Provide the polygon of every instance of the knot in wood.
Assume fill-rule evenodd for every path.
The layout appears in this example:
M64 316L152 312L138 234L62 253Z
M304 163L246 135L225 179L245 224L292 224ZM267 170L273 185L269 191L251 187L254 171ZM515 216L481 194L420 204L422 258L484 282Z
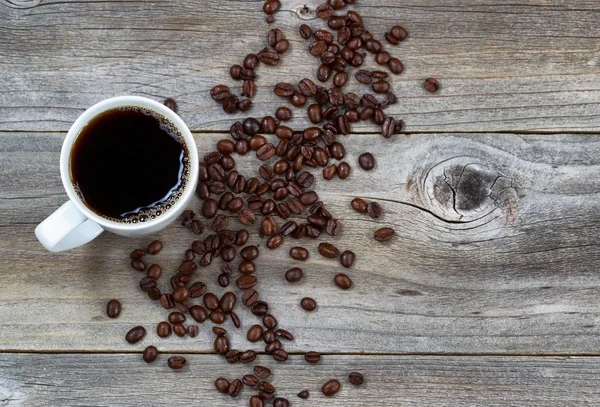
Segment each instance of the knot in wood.
M489 163L484 163L476 159L468 157L455 157L434 166L428 173L425 180L425 190L432 212L446 220L457 222L468 222L482 218L497 212L504 212L508 220L513 220L517 210L517 195L515 182L502 174Z
M315 18L315 10L308 6L308 5L305 4L300 6L296 9L296 13L300 19L305 20L307 20Z

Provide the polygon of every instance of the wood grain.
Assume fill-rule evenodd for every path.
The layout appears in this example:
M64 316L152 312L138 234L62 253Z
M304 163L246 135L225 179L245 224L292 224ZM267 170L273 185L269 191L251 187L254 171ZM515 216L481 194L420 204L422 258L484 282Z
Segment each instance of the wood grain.
M323 258L316 251L317 241L289 239L275 252L261 246L262 255L257 262L261 296L268 301L283 327L295 333L296 340L285 347L291 351L391 353L596 354L600 344L597 328L600 314L596 299L600 293L599 254L600 137L596 136L521 136L497 134L399 136L387 141L376 135L351 135L347 141L347 161L355 167L349 180L325 182L319 176L315 188L332 213L343 222L342 237L320 239L357 252L357 263L348 271L336 261ZM167 276L177 269L183 252L196 236L176 223L155 236L142 239L126 239L106 233L89 245L66 253L48 254L34 238L33 228L64 201L57 165L62 133L6 133L0 146L0 204L4 212L0 224L0 350L123 351L143 348L147 343L131 346L124 341L124 334L132 325L144 324L150 332L148 342L155 342L154 324L166 318L167 311L150 302L137 286L142 274L129 269L127 253L157 237L167 242L165 250L153 260L162 265ZM162 350L212 352L212 332L205 322L197 339L175 337L160 341ZM385 213L378 221L352 211L349 204L354 195L379 200ZM376 169L368 174L355 165L359 153L371 150L378 160ZM219 296L223 291L216 283L219 265L215 264L197 275ZM300 243L311 250L311 259L303 265L288 258L287 250ZM112 297L123 301L124 311L120 318L112 321L104 315L105 303ZM384 225L396 228L396 238L387 244L373 241L373 232ZM341 291L332 284L334 274L346 271L356 283L350 291ZM282 275L291 266L301 266L307 275L303 282L291 286ZM234 347L262 349L245 341L245 330L237 331L227 321ZM236 157L239 171L248 176L256 175L256 159ZM196 134L199 151L209 151L221 135ZM300 299L309 294L319 302L319 309L310 315L299 308ZM244 329L258 320L239 306ZM191 207L199 210L198 200Z
M178 101L182 117L193 130L214 131L226 130L237 117L228 116L208 97L208 89L224 82L239 91L240 84L229 79L228 66L240 62L247 53L260 51L266 44L267 27L259 1L233 0L215 2L187 0L177 1L78 1L0 0L0 130L65 131L82 111L96 102L115 95L130 94L147 96L159 100L172 96ZM478 0L410 1L380 0L359 2L353 7L363 14L368 28L380 38L392 25L401 24L409 30L409 38L397 48L385 44L386 49L404 61L406 69L402 75L393 77L393 89L401 98L401 102L389 109L389 113L406 121L408 132L471 131L598 131L600 110L599 52L596 46L599 36L597 1L525 0L512 5ZM324 25L313 13L320 0L290 0L285 2L276 22L291 42L291 49L278 68L260 68L256 104L251 114L258 117L273 113L281 103L272 93L272 86L280 81L297 81L305 77L313 77L317 64L306 52L307 44L297 33L300 23L307 23L316 29ZM436 95L427 94L421 83L429 75L440 79L443 89ZM293 126L306 126L303 110L297 110ZM372 124L355 125L356 132L378 131ZM347 90L365 93L353 79Z
M317 365L309 365L298 356L284 364L274 364L262 357L256 362L272 368L273 374L269 379L277 389L277 394L290 400L294 406L330 406L334 407L383 406L500 406L587 406L600 404L599 386L600 363L597 358L439 357L407 356L327 356ZM51 406L58 405L81 406L137 406L141 405L168 406L209 405L217 407L246 407L253 390L246 387L236 399L217 393L212 383L218 376L233 380L251 372L253 365L227 365L215 355L186 355L188 366L179 371L172 371L166 365L167 353L150 366L144 363L139 354L62 354L52 355L30 354L0 354L0 400L3 406ZM332 398L325 398L320 391L321 384L334 377L342 382L342 391ZM347 382L347 374L353 371L360 371L367 381L357 388ZM300 400L295 394L304 389L310 390L309 400Z

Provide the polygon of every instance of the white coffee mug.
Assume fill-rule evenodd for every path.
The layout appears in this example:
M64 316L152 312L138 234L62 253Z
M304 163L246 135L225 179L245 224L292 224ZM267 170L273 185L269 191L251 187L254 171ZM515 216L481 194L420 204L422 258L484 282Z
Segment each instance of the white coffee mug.
M147 98L135 96L122 96L108 99L98 103L87 110L76 120L70 129L63 143L60 158L60 172L63 185L70 200L64 204L34 229L36 236L45 248L53 252L57 252L71 249L89 242L106 230L122 236L141 236L154 233L166 227L182 213L193 196L197 185L199 166L198 154L195 142L189 129L179 116L162 104ZM71 151L80 132L92 119L104 112L116 108L129 106L145 108L155 112L171 121L180 131L189 153L190 165L190 175L179 199L172 207L161 216L142 223L121 223L99 216L84 204L75 191L69 168Z

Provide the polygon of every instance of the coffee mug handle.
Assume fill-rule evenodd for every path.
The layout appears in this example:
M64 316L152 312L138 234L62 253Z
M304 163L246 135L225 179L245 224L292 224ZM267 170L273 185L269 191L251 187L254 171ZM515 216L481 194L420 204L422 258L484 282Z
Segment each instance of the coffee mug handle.
M87 243L95 238L103 232L103 228L95 222L87 218L75 205L72 201L68 201L36 227L35 234L42 245L51 252L58 252L71 249Z

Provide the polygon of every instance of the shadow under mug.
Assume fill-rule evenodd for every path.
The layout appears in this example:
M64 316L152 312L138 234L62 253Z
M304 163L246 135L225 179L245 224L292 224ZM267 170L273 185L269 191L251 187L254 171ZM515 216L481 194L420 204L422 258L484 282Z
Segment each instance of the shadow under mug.
M60 158L60 170L62 182L68 196L69 200L35 228L35 235L45 248L52 252L57 252L71 249L89 242L106 230L119 235L132 237L151 234L163 229L173 221L182 213L193 196L198 182L199 161L196 145L190 130L179 116L162 104L148 98L136 96L121 96L104 100L87 109L74 123L70 129L63 143ZM120 107L136 107L150 110L171 121L179 130L188 150L190 162L190 174L181 196L175 204L161 216L142 223L121 223L100 216L93 211L79 198L72 181L70 171L70 161L71 151L78 136L83 128L93 119L102 113Z

